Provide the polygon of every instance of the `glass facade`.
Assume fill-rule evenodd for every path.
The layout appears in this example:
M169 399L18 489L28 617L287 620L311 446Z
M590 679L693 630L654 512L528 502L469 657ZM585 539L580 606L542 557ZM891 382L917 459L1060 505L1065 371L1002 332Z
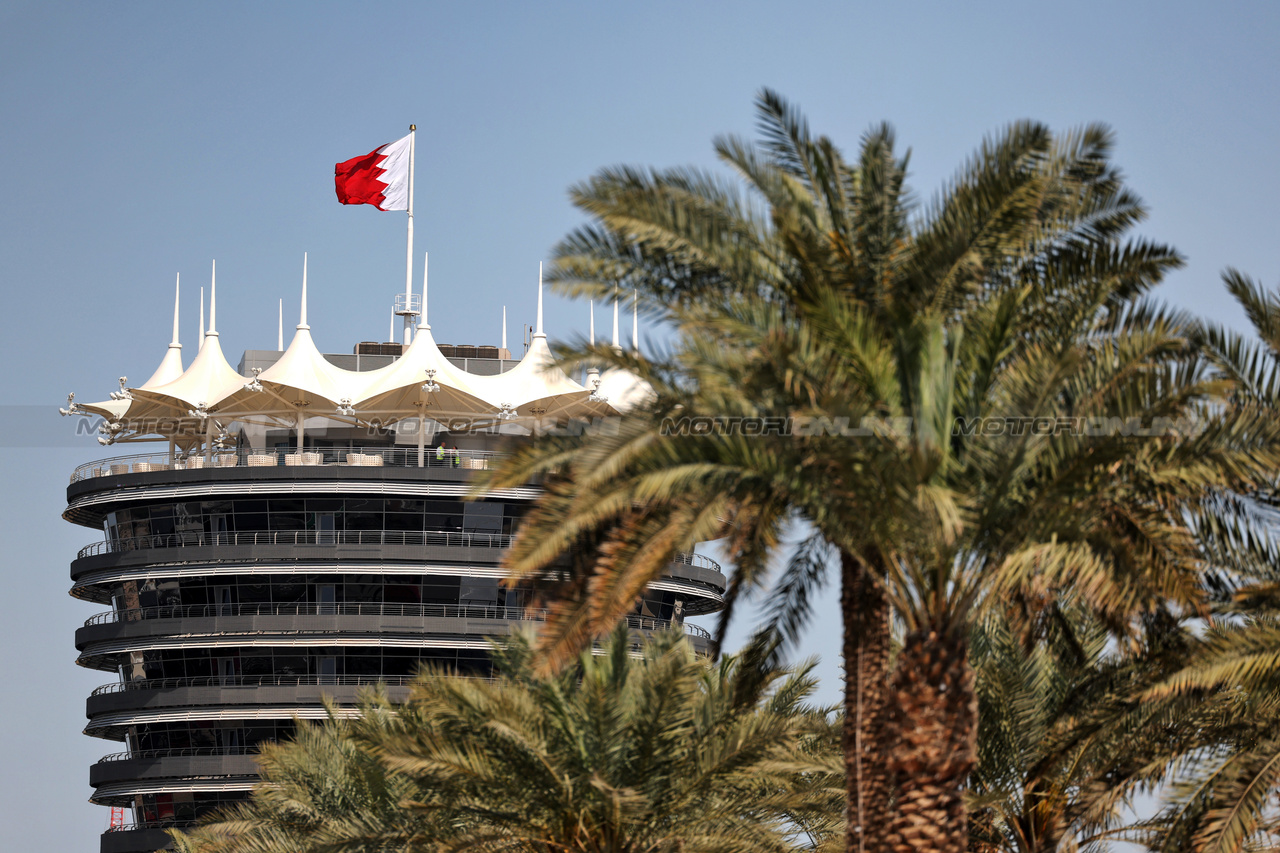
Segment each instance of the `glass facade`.
M325 683L320 676L360 676L375 680L379 677L410 677L426 666L466 674L485 674L489 672L488 656L483 650L459 648L390 648L374 646L333 646L301 648L295 646L267 647L189 648L168 649L135 653L135 661L121 665L123 681L167 679L188 680L195 685L204 684L234 686L265 684L289 684L292 676L316 677L314 683ZM171 687L183 686L177 681Z
M525 509L520 503L492 501L429 500L406 498L287 498L213 500L146 504L117 509L106 514L104 526L108 541L117 542L143 537L182 534L323 530L342 531L447 531L511 535L515 530Z
M280 613L331 615L346 613L373 615L380 612L379 608L357 606L378 604L423 605L422 615L452 615L448 609L433 610L424 605L472 607L527 608L538 602L531 587L506 588L496 577L435 574L300 574L292 575L216 575L175 579L155 578L119 582L111 586L112 601L119 620L246 615ZM685 603L691 596L649 589L637 605L635 614L678 622ZM412 608L402 608L400 612L413 613ZM395 608L384 608L384 612L396 612Z
M222 807L243 801L249 794L245 792L184 792L138 795L134 806L137 819L147 824L184 826L191 823L208 813Z

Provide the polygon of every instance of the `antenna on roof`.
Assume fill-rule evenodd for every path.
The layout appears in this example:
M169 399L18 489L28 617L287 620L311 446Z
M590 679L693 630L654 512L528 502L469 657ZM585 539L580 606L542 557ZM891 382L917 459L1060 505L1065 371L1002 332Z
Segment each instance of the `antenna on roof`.
M536 328L534 333L534 337L545 337L543 322L543 265L540 261L539 266L538 289L538 297L536 321Z
M209 326L206 332L206 336L218 337L218 333L216 329L216 260L214 260L212 267L209 318Z
M304 265L302 281L302 291L301 298L300 319L297 330L309 330L307 318L307 253L304 251Z
M412 252L412 215L410 211L409 220L409 248L407 254L406 289L405 296L406 308L412 309L413 302L411 264ZM406 346L411 343L412 331L415 324L413 314L407 312L403 315L402 330L402 343Z
M389 333L387 339L388 343L395 343L395 321L397 314L393 311L390 318L389 327Z
M396 295L393 307L393 315L398 316L402 317L403 339L403 344L407 346L411 342L414 326L419 325L423 328L430 328L426 323L426 317L422 318L421 324L415 323L415 319L424 313L422 309L425 303L426 271L424 266L424 292L421 300L412 293L411 282L411 253L412 249L411 240L406 265L406 293ZM394 316L388 342L395 343L396 339L394 332ZM412 234L412 216L410 216L410 238Z
M181 348L179 337L179 294L180 274L178 274L175 281L175 297L173 323L172 339L170 345L171 348Z

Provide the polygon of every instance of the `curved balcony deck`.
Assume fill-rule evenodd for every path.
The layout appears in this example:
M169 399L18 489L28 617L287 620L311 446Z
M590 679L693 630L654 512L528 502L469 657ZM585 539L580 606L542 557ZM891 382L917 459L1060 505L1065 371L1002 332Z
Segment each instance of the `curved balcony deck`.
M109 610L92 616L83 623L83 628L110 625L129 625L156 620L196 620L235 617L284 616L293 617L370 617L449 618L496 620L508 622L543 622L551 614L548 609L482 605L422 604L371 602L367 603L264 603L161 606L120 610ZM626 616L627 625L634 629L649 632L679 627L687 634L704 639L710 639L709 633L700 626L634 615Z
M499 451L448 448L438 456L435 448L425 448L420 460L417 447L372 446L345 448L313 448L300 453L293 450L256 450L248 448L224 451L214 451L207 455L164 452L115 456L86 463L77 467L70 476L71 485L87 480L166 471L190 471L235 468L256 468L373 467L457 469L478 470L492 468L496 460L508 455Z
M256 752L245 749L208 748L156 750L133 753L125 752L107 756L90 767L90 785L96 789L108 784L129 781L196 778L239 777L254 775L259 772Z
M233 533L175 533L96 542L82 548L71 566L71 578L78 582L91 573L112 569L159 565L204 563L221 565L275 563L289 563L326 558L337 560L376 560L388 562L466 564L497 566L512 537L493 533L465 533L461 531L327 531L301 530Z
M68 506L63 515L68 521L99 528L105 513L125 502L153 500L197 500L211 497L244 495L326 495L338 490L350 495L384 495L402 497L463 497L470 494L475 473L488 468L499 455L491 451L461 451L456 466L450 457L442 462L431 458L423 468L416 465L416 449L388 448L367 448L363 450L319 451L300 454L262 454L262 458L281 459L300 457L298 464L268 464L255 462L256 454L226 454L226 463L213 462L190 467L190 461L176 465L162 461L166 455L120 457L80 466L67 489ZM532 500L541 492L534 482L527 486L493 491L492 498ZM370 465L370 459L390 460ZM348 457L366 461L346 462Z
M169 828L188 828L193 823L185 821L157 821L126 824L110 828L101 836L100 853L149 853L168 847L171 841L165 830Z
M98 786L90 798L90 803L128 808L134 805L133 798L139 795L188 793L197 795L204 794L243 794L248 792L260 781L255 769L254 775L230 776L220 776L208 778L180 777L164 779L128 780L105 782Z
M376 646L433 648L488 648L488 638L503 635L524 623L545 621L550 612L543 609L469 605L375 603L371 604L294 604L165 606L99 614L76 631L76 647L81 653L77 663L90 668L113 669L125 653L182 648L233 648L279 646ZM711 639L707 631L699 626L639 616L627 616L627 625L635 632L645 634L679 627L687 634L697 651L706 653Z
M164 714L186 715L196 709L246 709L268 707L321 710L326 700L343 705L355 705L362 693L383 685L389 698L398 702L407 700L412 676L330 676L236 675L136 680L106 684L95 689L86 701L87 734L112 739L122 739L129 721Z
M251 546L388 546L504 549L510 546L513 536L506 534L449 530L404 531L398 530L341 530L329 531L307 530L205 533L189 532L149 535L98 541L85 546L78 551L76 561L105 555L124 554L181 548L217 548L221 554L232 548Z
M385 530L331 531L299 530L214 533L196 532L160 534L94 542L81 548L70 570L77 589L121 580L132 571L150 571L157 566L176 566L182 573L227 574L243 570L262 575L277 571L271 564L280 564L293 573L299 565L327 561L353 561L410 564L396 568L397 573L420 570L430 565L497 568L513 537L506 534L438 530L434 531L401 531ZM728 581L718 563L703 554L678 552L654 588L676 590L706 601L706 607L694 607L687 612L691 615L718 609ZM105 601L105 594L81 596ZM206 572L201 566L215 567Z
M357 718L360 710L347 703L334 708L324 705L319 695L311 701L274 704L245 704L188 708L143 708L135 710L112 711L94 715L83 730L85 735L123 742L130 727L158 723L194 723L266 721L285 722L297 719L322 721L334 716L341 718ZM257 695L249 695L250 699L259 699ZM330 698L327 690L322 698Z

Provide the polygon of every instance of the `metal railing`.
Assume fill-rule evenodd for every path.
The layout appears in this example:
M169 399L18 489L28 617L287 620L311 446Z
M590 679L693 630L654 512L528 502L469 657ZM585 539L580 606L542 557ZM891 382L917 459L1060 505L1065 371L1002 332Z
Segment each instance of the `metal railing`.
M367 530L347 531L296 530L290 531L204 532L187 532L129 537L100 541L83 547L77 554L77 559L108 553L117 553L148 549L192 547L215 547L245 545L389 545L506 548L510 547L514 535L456 531L413 531ZM674 562L710 569L723 574L721 564L702 554L679 552L672 558Z
M720 564L716 561L704 555L691 552L677 552L673 558L673 562L681 563L698 567L710 569L723 574L723 570Z
M298 603L257 603L235 604L167 605L144 608L105 611L87 619L83 626L161 619L181 619L247 616L400 616L415 618L458 618L511 621L546 621L550 612L546 609L490 605L418 604L377 602L349 603L302 602ZM625 616L629 627L646 631L658 631L680 625L687 634L709 639L709 634L698 626L636 615Z
M548 610L491 605L372 602L338 603L314 602L292 602L288 603L267 603L172 605L105 611L86 620L84 626L155 619L175 619L247 616L284 616L307 615L330 616L388 616L469 618L517 621L545 621Z
M105 756L99 759L95 764L100 764L135 759L179 757L232 756L257 755L259 751L256 745L246 746L197 747L144 750L131 752L126 751Z
M213 452L207 456L203 453L184 454L163 452L112 457L83 464L74 470L70 478L71 483L98 477L169 470L196 470L210 468L351 466L356 467L419 467L417 447L380 447L306 448L300 453L295 450L256 450L249 448ZM423 467L485 469L491 467L491 460L507 454L495 451L449 448L439 455L436 448L429 447L424 450Z
M96 696L143 690L164 690L185 688L241 686L257 687L282 686L350 686L363 687L384 684L388 686L407 686L413 681L413 676L295 675L227 675L223 676L177 677L114 682L99 686L89 696Z
M77 559L103 554L126 552L148 549L195 547L219 547L243 545L386 545L503 548L509 547L513 537L509 534L433 530L423 531L367 530L312 530L227 532L184 532L109 539L87 545L78 552Z
M108 828L105 832L110 833L136 831L151 829L188 829L197 825L197 820L183 820L169 819L168 820L140 821L115 825Z
M300 675L236 675L162 678L114 682L94 688L90 696L107 695L135 691L209 687L332 686L370 687L380 684L396 687L409 685L413 680L414 676Z

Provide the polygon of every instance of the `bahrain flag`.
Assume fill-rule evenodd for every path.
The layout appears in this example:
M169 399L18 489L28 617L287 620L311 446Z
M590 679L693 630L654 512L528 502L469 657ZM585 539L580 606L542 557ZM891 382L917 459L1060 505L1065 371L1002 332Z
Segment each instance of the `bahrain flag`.
M335 187L338 199L342 204L371 204L383 211L408 210L410 158L412 134L399 140L380 147L372 152L335 165Z

